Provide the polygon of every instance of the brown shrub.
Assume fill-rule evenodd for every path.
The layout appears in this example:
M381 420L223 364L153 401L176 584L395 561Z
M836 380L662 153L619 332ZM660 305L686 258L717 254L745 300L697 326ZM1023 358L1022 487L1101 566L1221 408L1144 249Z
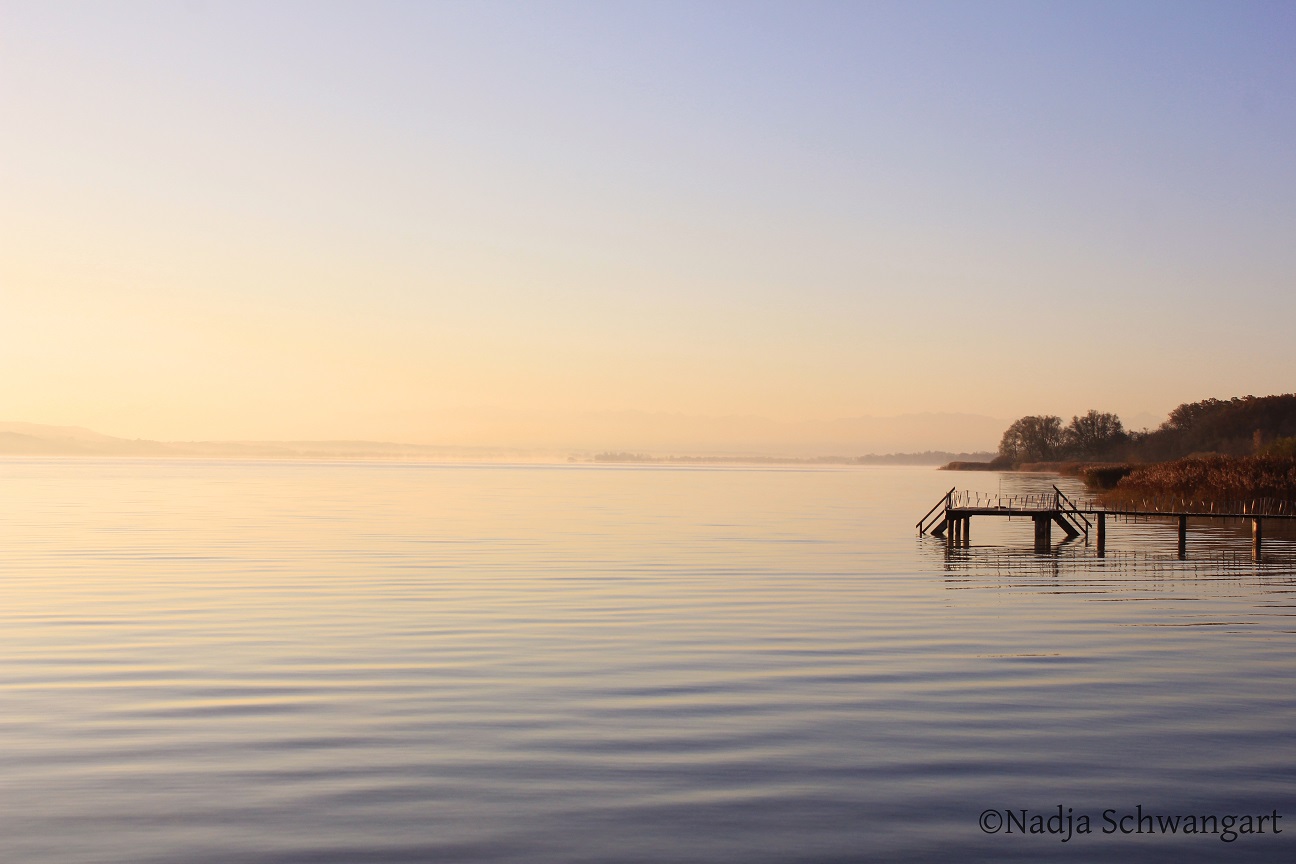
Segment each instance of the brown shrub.
M1108 490L1115 488L1120 481L1131 474L1138 466L1127 464L1115 464L1111 465L1088 465L1081 470L1080 474L1089 489Z

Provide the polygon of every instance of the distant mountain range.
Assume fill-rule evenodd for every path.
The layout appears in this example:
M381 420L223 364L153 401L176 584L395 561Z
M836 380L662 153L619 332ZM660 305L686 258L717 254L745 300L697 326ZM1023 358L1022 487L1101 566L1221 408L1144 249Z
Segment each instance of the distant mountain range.
M2 422L0 426L0 452L9 455L166 455L169 451L166 445L159 442L116 438L79 427L45 425L20 422Z
M430 459L466 458L517 455L497 448L444 447L369 441L255 441L167 442L113 437L80 427L56 426L17 422L0 422L0 455L47 456L123 456L202 457L267 459L341 459L351 458Z

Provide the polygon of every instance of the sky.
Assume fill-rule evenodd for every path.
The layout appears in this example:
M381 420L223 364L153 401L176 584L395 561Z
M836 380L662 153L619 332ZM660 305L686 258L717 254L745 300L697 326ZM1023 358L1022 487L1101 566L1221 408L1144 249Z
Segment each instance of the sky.
M653 443L635 425L670 424L676 450L717 443L679 430L722 427L738 447L747 428L779 426L783 447L841 418L927 416L936 440L965 447L967 418L1108 411L1149 418L1196 399L1296 391L1291 321L1296 320L1296 6L1283 2L589 2L0 2L0 420L84 426L113 435L171 440L351 438L419 443L615 447Z

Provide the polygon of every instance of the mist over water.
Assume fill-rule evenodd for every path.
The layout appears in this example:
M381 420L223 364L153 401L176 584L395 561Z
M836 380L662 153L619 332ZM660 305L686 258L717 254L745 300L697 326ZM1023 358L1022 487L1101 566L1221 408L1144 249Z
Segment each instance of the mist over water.
M1242 526L1190 526L1188 561L1176 561L1173 528L1111 522L1105 560L1079 542L1032 554L1030 521L975 519L966 550L915 536L913 523L950 487L1023 493L1048 489L1055 478L891 468L783 469L12 459L0 463L0 859L27 862L580 862L1066 860L1283 860L1296 848L1296 692L1292 691L1296 550L1289 532L1267 526L1265 563L1253 564ZM1290 833L1246 837L1101 835L1101 812L1292 813ZM1056 813L1058 805L1093 817L1092 836L985 834L977 824L984 809Z

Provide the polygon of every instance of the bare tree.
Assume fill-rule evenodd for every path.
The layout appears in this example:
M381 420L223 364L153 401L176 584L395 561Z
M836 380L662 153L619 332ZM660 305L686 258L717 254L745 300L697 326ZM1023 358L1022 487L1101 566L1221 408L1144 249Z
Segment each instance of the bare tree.
M1085 416L1073 416L1072 421L1064 431L1064 447L1068 453L1080 458L1096 458L1110 453L1114 447L1124 443L1128 438L1119 417L1112 413L1104 413L1090 409Z
M999 446L1000 458L1013 463L1047 461L1058 458L1061 454L1064 441L1064 433L1061 418L1053 415L1023 417L1013 423L1004 433Z

